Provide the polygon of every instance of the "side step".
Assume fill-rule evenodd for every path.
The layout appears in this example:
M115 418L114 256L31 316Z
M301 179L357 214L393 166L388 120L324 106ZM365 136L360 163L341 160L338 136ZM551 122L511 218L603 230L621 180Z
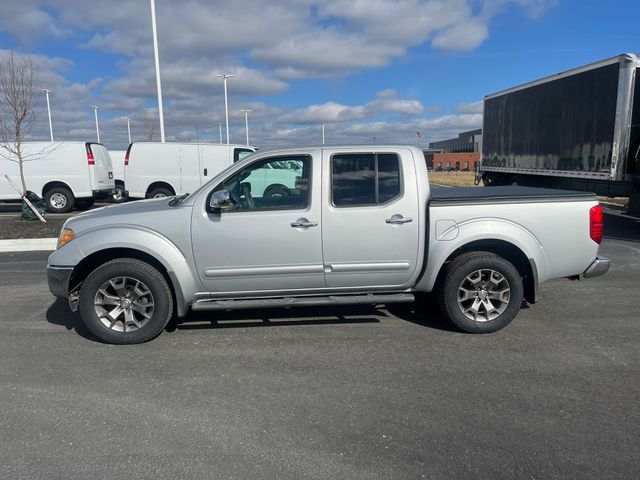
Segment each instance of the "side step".
M376 294L354 295L341 295L294 297L251 299L229 300L223 300L207 299L194 302L191 307L193 311L216 310L227 310L261 308L298 307L311 306L326 306L345 305L368 304L370 305L392 303L409 303L415 300L414 294L410 293L400 293L396 294Z

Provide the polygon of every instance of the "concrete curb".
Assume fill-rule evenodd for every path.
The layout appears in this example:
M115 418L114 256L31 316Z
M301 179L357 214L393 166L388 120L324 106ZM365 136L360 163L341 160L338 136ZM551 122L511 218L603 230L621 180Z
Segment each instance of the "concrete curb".
M57 242L57 238L40 238L36 239L14 239L0 240L0 252L12 252L35 251L52 251L56 249Z

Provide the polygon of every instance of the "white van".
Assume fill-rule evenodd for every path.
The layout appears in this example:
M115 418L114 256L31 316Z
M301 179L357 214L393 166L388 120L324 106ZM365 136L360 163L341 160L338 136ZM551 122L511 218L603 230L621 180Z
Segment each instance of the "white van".
M255 148L242 145L230 145L182 143L134 142L130 144L126 154L124 164L126 189L130 198L155 198L176 195L193 192L203 184L229 166L254 152Z
M127 192L125 188L124 175L124 167L126 152L125 150L114 151L110 149L109 154L111 159L113 170L113 174L115 185L114 193L109 198L111 202L118 203L124 202L127 197Z
M90 208L93 204L96 195L107 195L112 193L114 186L112 167L108 151L102 144L90 142L68 141L59 142L26 142L21 145L25 155L24 172L27 189L43 197L49 212L58 213L68 212L74 207L81 209ZM4 174L8 175L17 185L21 185L18 162L0 156L0 201L20 201L20 196L6 180Z

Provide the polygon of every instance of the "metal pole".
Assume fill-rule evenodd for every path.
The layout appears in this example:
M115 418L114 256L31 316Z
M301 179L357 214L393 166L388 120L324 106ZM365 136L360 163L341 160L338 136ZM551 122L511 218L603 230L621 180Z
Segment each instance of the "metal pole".
M131 135L130 122L130 118L128 117L125 119L127 120L127 124L128 136L129 144L131 144Z
M252 111L253 110L248 109L244 109L240 111L243 112L245 116L245 123L246 141L246 145L249 146L249 134L248 117L248 113Z
M49 94L52 90L42 88L44 89L41 90L44 91L46 96L47 107L49 124L50 136L50 141L53 142L54 140L53 136L52 123L51 110L50 105Z
M155 6L155 0L150 0L151 6L152 31L153 33L154 54L155 64L158 102L158 108L160 123L160 130L161 142L165 144L165 134L164 125L163 106L159 59L157 35L156 17Z
M325 125L323 122L322 127L322 145L325 145Z
M96 130L97 138L97 142L100 143L99 123L98 120L98 111L99 107L97 106L92 106L92 107L94 110L95 118Z
M229 120L228 103L227 83L227 79L235 76L236 75L226 74L222 73L215 76L223 78L224 90L225 111L226 127L226 144L230 144Z
M224 143L223 142L222 139L222 124L223 123L219 122L219 130L220 144Z

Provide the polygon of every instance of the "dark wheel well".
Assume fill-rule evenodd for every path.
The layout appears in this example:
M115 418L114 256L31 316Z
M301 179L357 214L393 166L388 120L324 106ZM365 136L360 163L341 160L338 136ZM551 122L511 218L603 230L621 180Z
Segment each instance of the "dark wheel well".
M130 258L142 261L152 266L162 274L170 288L175 306L176 296L176 291L173 283L164 265L153 256L138 250L126 248L113 248L96 252L86 257L74 267L69 283L69 287L70 291L75 290L87 277L92 272L98 267L112 260L119 258Z
M169 183L160 181L158 182L154 182L150 184L147 190L146 195L148 195L154 190L159 188L163 188L167 189L172 192L173 195L175 195L175 190Z
M522 277L523 281L524 297L529 303L535 303L537 294L537 272L534 271L532 263L524 253L523 251L513 244L499 240L481 240L467 244L453 252L446 260L438 275L438 283L444 271L444 266L462 254L475 251L481 251L490 252L504 258L514 265Z
M70 186L63 182L59 181L52 181L45 184L42 189L42 198L46 197L46 193L50 190L54 188L64 188L68 190L73 193L72 188L71 190Z
M265 190L263 195L267 196L275 190L276 191L281 191L286 192L287 195L290 195L290 189L284 185L280 184L270 184Z

